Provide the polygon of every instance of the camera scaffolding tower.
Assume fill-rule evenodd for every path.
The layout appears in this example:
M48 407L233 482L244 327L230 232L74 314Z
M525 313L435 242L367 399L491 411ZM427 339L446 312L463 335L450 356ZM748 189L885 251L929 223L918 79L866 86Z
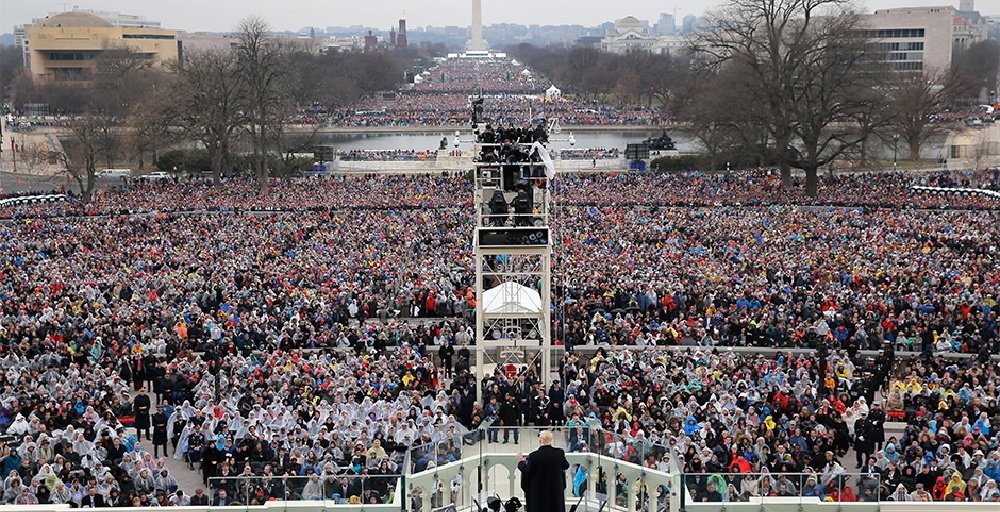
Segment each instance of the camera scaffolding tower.
M474 203L476 223L474 240L476 316L477 372L480 379L489 379L488 363L503 371L510 364L536 363L539 357L540 379L546 387L550 384L553 367L552 352L558 349L551 342L551 269L552 247L549 220L551 205L551 186L554 170L544 142L522 143L486 142L478 140L472 144L473 158ZM477 136L483 125L476 128Z

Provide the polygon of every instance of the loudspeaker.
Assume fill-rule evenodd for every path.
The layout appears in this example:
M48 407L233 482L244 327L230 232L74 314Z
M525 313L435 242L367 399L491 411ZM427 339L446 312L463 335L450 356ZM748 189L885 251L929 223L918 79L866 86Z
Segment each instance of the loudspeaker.
M490 229L482 228L479 232L479 244L484 247L495 246L531 246L548 245L549 235L549 228L541 227L539 228L498 228Z

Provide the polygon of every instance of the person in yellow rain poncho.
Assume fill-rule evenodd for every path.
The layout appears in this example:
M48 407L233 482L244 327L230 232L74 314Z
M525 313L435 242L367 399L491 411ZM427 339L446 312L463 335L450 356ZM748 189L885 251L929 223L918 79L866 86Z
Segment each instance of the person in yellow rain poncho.
M957 472L953 472L947 484L949 492L954 492L954 488L957 487L959 492L965 492L967 484L962 478L960 473L956 471Z
M838 378L842 379L851 380L851 373L843 361L840 361L836 367L835 372Z
M380 460L386 458L387 454L379 439L374 439L372 445L365 453L366 457L369 459L378 459Z
M404 387L409 388L416 379L410 370L407 370L402 378L402 382Z
M896 379L891 386L891 391L897 391L903 394L908 393L916 394L921 392L922 386L917 378L916 380L910 376L906 376L903 380Z
M765 426L768 430L772 430L772 431L778 428L778 426L774 421L772 417L773 416L768 415L763 422Z

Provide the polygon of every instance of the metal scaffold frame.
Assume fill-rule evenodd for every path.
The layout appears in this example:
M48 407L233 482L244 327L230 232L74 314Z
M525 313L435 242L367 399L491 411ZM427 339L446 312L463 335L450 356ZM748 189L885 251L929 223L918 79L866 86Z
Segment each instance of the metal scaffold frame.
M509 363L527 364L535 358L541 358L539 379L547 386L551 383L553 370L551 320L551 280L552 246L548 222L551 205L550 183L538 154L538 145L515 144L517 150L533 157L527 161L503 162L475 159L473 172L476 233L474 237L476 313L477 372L480 379L488 378L487 366L492 363L504 368ZM484 151L499 150L500 144L485 144L474 141L472 151L474 157Z

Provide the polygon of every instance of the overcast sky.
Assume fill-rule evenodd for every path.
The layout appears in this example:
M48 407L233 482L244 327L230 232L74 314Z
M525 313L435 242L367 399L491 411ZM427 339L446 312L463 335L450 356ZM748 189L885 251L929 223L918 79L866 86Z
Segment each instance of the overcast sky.
M317 27L362 25L387 28L405 16L409 26L446 25L468 26L471 0L155 0L80 0L62 3L46 0L0 0L0 32L12 32L12 26L29 22L34 17L44 17L47 13L72 9L75 4L82 9L108 10L143 16L162 22L164 28L181 29L191 31L227 31L233 28L242 17L252 14L262 15L278 30L296 31L305 26ZM700 14L704 7L719 0L631 0L624 2L601 0L483 0L483 20L486 25L505 22L529 25L578 24L592 26L630 16L655 22L661 12L672 12L676 8L679 19L689 13ZM948 5L948 0L866 0L867 11L886 7ZM976 6L985 15L1000 14L1000 0L976 0Z

